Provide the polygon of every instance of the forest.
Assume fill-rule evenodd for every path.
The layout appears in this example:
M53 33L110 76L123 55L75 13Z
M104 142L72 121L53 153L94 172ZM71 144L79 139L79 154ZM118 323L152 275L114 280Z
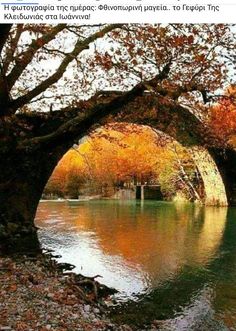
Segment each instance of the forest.
M147 127L140 127L133 125L122 124L117 125L119 131L116 130L116 125L113 123L112 128L106 127L93 134L78 146L75 147L66 154L55 169L45 188L45 195L49 195L57 197L63 197L67 196L77 198L82 195L89 196L93 195L103 197L113 197L119 188L133 188L137 185L159 184L167 200L175 197L178 193L190 201L200 198L197 192L200 187L200 179L197 168L186 150L180 145L168 138L164 137ZM193 185L195 181L196 191Z

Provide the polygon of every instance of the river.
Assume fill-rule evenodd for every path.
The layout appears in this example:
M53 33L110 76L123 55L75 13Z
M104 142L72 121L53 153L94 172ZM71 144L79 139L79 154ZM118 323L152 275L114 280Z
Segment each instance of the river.
M179 331L202 330L211 331L236 330L236 208L227 208L205 207L189 204L177 204L165 202L149 201L135 201L99 200L70 205L66 202L40 202L36 217L36 225L40 228L38 232L40 241L43 247L54 250L55 254L61 255L60 262L67 262L76 266L74 271L88 276L101 275L99 281L120 291L115 298L122 303L122 308L117 308L113 317L118 321L139 325L143 325L153 320L158 320L161 330Z

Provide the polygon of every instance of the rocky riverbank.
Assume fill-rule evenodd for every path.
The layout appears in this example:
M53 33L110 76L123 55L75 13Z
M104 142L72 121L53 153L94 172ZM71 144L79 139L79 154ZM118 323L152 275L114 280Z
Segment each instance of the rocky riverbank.
M96 277L92 278L86 278L81 275L76 275L72 272L63 272L67 269L70 269L70 265L59 264L54 260L50 254L40 254L36 256L28 256L0 257L0 331L7 331L75 331L111 330L118 331L130 331L134 329L127 325L117 325L111 322L106 316L106 311L105 300L111 290L96 281Z

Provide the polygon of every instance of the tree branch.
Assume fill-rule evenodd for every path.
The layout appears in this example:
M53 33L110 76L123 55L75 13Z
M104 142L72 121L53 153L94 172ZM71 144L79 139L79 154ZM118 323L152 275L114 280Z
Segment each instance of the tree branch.
M11 31L12 24L0 24L0 32L1 30L0 37L0 55L2 51L2 50L9 35L10 29Z
M10 41L10 45L7 47L3 62L3 68L5 73L6 73L8 69L10 64L13 60L14 55L17 48L18 42L20 38L23 31L24 24L17 24L16 29L15 35Z
M19 149L24 148L30 145L33 147L37 147L38 144L44 144L53 143L59 140L62 141L75 139L77 137L83 136L94 124L98 123L107 116L113 114L117 113L122 107L124 105L134 100L138 96L142 95L145 86L139 84L130 91L125 93L121 96L114 99L111 102L94 106L90 109L83 112L80 109L73 109L73 114L75 110L79 113L79 114L65 123L60 126L57 130L47 135L43 136L35 137L31 139L27 139L19 143Z
M59 128L55 131L46 135L23 140L24 141L19 142L19 149L24 148L30 145L37 148L37 144L48 144L58 142L58 141L73 140L76 138L82 137L94 124L98 124L108 116L111 115L116 115L121 109L123 107L136 99L137 97L142 96L146 88L146 83L139 83L129 91L125 92L121 95L114 98L109 102L105 103L100 103L96 105L85 111L83 111L79 108L74 108L70 110L74 117L66 122L59 126ZM155 82L160 81L164 79L167 72L166 66L158 75L149 81L149 84L155 84ZM70 113L68 109L65 113L68 118ZM74 116L76 111L78 115Z
M37 39L32 41L32 42L28 49L24 52L20 54L19 55L15 60L16 64L11 71L7 77L7 82L9 90L11 90L11 89L24 70L31 62L36 52L46 44L53 40L57 34L63 30L66 26L66 24L58 24L57 26L52 28L48 33Z
M93 34L84 40L83 41L79 40L76 43L74 48L71 52L67 54L54 74L53 74L33 89L26 94L12 101L10 106L14 114L16 110L24 105L40 94L44 91L49 87L57 82L63 75L68 66L83 50L88 49L89 44L102 37L111 31L122 26L121 24L112 24L105 27L101 30Z

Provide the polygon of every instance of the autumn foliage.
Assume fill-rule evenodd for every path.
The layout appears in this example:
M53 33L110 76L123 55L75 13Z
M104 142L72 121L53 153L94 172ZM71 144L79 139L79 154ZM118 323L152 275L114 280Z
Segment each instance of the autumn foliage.
M220 99L218 103L211 108L210 119L210 126L213 130L217 138L219 138L222 143L227 146L228 145L236 146L236 86L232 86L228 88L224 96Z
M100 194L103 196L114 194L117 189L122 187L131 188L137 184L161 184L163 193L168 197L172 197L178 190L184 191L187 196L189 195L186 177L191 181L195 174L196 170L192 160L185 149L162 134L154 131L150 127L124 124L113 124L96 131L90 136L83 140L80 145L73 148L62 158L49 181L46 188L45 193L51 193L58 196L63 196L78 197L79 194L85 194L85 187L87 187L87 194Z

